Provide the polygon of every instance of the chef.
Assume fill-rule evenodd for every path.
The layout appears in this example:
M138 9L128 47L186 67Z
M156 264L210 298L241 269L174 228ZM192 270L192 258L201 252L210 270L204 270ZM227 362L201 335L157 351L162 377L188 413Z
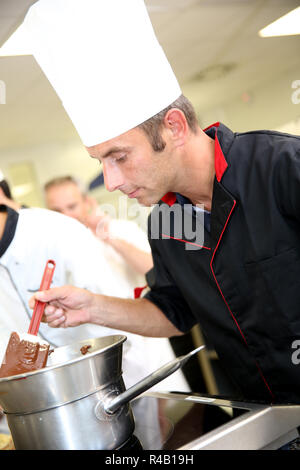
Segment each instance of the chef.
M25 22L32 39L36 58L60 97L90 156L102 163L106 188L110 191L119 190L147 206L154 205L149 221L149 238L155 267L147 276L149 290L140 299L122 299L101 295L71 287L59 287L35 295L31 301L31 308L35 299L47 302L46 320L50 326L68 328L85 322L103 325L149 336L180 336L198 322L212 342L222 363L235 381L243 398L273 402L300 402L300 376L298 366L292 362L293 344L300 336L299 308L300 304L300 137L269 131L235 133L221 123L216 123L204 130L199 127L193 107L182 94L176 79L155 37L142 0L98 2L91 0L56 1L40 0L31 9Z

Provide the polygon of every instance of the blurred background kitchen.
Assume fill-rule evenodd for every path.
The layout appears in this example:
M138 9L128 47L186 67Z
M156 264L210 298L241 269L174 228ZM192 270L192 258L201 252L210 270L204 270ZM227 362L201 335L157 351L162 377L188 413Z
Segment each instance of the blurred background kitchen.
M175 72L184 93L196 107L201 127L205 127L220 120L234 131L249 131L257 129L271 129L300 134L300 3L294 0L145 0L156 33ZM89 157L56 94L28 49L25 42L14 33L22 21L29 7L35 2L31 0L0 0L0 50L0 180L4 178L9 181L14 199L23 205L44 207L43 186L49 179L69 174L80 179L89 189L89 194L97 199L100 204L113 204L118 212L120 192L110 193L105 190L99 164ZM205 388L211 393L227 390L216 369L217 359L212 351L201 356ZM201 330L194 333L194 342L201 342ZM126 215L136 221L137 214L132 212ZM127 200L127 210L137 202ZM148 209L138 215L146 218ZM126 217L122 210L116 216Z

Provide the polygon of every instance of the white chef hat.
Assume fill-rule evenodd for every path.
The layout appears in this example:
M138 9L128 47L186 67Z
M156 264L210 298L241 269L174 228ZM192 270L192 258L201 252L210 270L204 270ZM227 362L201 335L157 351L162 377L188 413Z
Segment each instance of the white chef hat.
M176 78L155 35L143 0L39 0L30 9L24 21L23 26L30 42L33 54L60 98L81 139L86 146L96 145L119 135L142 123L169 105L180 96L181 91Z

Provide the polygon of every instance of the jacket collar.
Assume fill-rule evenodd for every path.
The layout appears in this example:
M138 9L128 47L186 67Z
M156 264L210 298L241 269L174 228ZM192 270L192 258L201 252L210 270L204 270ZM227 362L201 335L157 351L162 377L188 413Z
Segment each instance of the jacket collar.
M217 122L204 129L204 132L214 139L215 143L215 172L217 181L220 182L224 174L228 167L228 164L225 158L223 150L226 154L233 141L233 132L220 122ZM176 202L176 193L170 192L163 196L161 200L165 203L171 206Z
M205 132L213 138L214 138L215 144L215 172L217 181L220 182L228 166L227 162L223 153L220 143L218 135L218 130L220 126L220 125L219 121L206 128L204 131ZM214 132L209 132L212 131Z

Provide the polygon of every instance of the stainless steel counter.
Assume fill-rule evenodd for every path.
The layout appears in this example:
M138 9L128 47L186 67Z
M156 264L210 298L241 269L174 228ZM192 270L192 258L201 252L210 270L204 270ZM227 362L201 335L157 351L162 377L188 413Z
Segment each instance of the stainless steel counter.
M166 419L170 420L168 416L168 409L171 405L179 410L185 408L180 418L172 419L172 429L169 433L162 448L167 449L190 450L275 450L299 436L297 428L300 424L300 405L271 405L234 401L195 394L190 394L162 392L147 392L142 396L152 398L160 398L164 405ZM204 414L208 416L206 420L209 426L214 411L224 414L224 423L207 432L205 431ZM192 438L187 437L191 431ZM184 435L185 442L181 442Z

